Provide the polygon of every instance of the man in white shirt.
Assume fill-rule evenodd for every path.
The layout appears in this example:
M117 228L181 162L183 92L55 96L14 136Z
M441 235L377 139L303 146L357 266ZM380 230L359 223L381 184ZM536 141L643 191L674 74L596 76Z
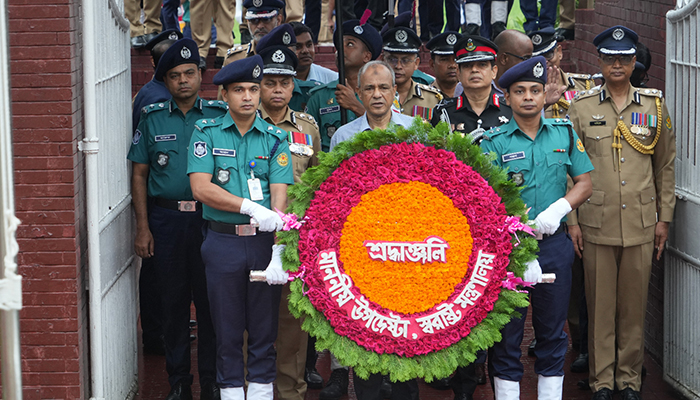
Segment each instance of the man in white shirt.
M338 79L338 74L337 72L314 63L315 55L315 46L311 29L307 26L299 22L292 22L289 24L293 27L296 38L296 54L299 61L297 69L297 79L304 81L316 81L325 84Z

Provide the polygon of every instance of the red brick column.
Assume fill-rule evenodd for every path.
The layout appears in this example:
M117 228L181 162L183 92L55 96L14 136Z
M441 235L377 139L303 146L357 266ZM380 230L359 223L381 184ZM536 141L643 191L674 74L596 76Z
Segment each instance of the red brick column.
M83 284L85 260L84 176L83 157L76 149L83 130L80 12L80 0L60 0L49 2L38 0L9 0L9 15L16 214L22 223L16 235L21 250L18 257L19 271L23 278L23 309L20 313L24 399L56 398L65 399L88 398L87 341L87 299Z

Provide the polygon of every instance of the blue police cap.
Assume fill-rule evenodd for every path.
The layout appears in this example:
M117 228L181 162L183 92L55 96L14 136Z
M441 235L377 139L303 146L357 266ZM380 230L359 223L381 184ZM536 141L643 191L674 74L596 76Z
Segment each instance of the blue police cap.
M261 56L256 54L256 55L238 60L231 63L222 68L213 78L213 83L216 85L226 85L233 82L247 82L260 83L263 73L263 60Z
M558 42L558 36L555 31L553 27L547 27L537 31L532 32L528 34L533 44L533 51L532 55L535 56L542 55L554 49Z
M197 45L192 39L187 38L183 38L174 43L171 47L166 50L159 60L155 73L155 79L159 81L163 81L163 78L168 71L173 68L183 64L194 64L199 66L200 58Z
M172 40L176 41L182 39L183 37L182 33L178 30L173 29L169 29L163 31L151 40L145 45L145 49L149 50L149 51L153 49L157 44L165 40Z
M491 41L478 35L467 35L461 37L454 46L454 50L456 57L456 61L458 64L470 62L495 60L498 52L498 47Z
M372 54L372 60L376 60L382 52L382 38L376 28L367 23L361 24L360 20L354 19L343 23L342 27L343 35L346 36L353 36L359 38L367 47ZM337 50L342 40L339 40L338 35L334 34L334 44Z
M403 27L395 27L385 32L382 37L384 44L383 51L406 53L418 53L422 43L418 35L414 31L409 28Z
M511 85L516 82L528 81L546 84L547 78L547 68L546 59L542 56L537 56L519 63L507 70L499 79L498 83L501 88L508 90Z
M441 34L434 37L426 44L426 48L430 50L431 54L442 55L450 55L455 54L454 47L458 40L462 38L462 36L460 33L451 31L446 31Z
M285 8L285 3L281 0L244 0L243 5L247 10L245 17L246 20L260 18L271 18L279 14L279 10Z
M638 36L635 32L628 28L620 25L617 25L604 31L595 37L593 43L597 48L600 53L612 55L617 54L622 54L635 55L638 41Z
M290 46L296 44L296 37L293 28L288 22L277 27L272 30L256 43L255 51L257 53L269 46L278 46L276 45Z
M296 76L296 69L298 64L298 60L295 52L285 46L276 45L278 46L268 46L261 51L256 50L263 60L263 75L281 75Z
M411 11L407 11L402 13L395 17L394 22L394 28L399 27L404 27L412 29L414 32L416 31L415 22ZM382 36L391 28L387 22L382 28L380 32Z

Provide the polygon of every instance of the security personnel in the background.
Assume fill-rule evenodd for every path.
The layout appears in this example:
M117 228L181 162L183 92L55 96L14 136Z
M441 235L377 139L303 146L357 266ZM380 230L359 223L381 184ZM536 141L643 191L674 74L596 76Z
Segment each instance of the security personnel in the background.
M288 103L292 96L295 71L298 63L295 53L285 45L271 45L263 47L262 40L256 48L263 60L263 77L261 83L261 103L258 112L260 117L267 122L287 132L295 182L301 182L301 176L309 167L318 165L317 155L320 150L320 137L316 123L311 116L291 110ZM301 329L301 320L291 315L288 307L289 285L285 285L282 290L282 298L280 305L279 333L276 341L277 359L277 375L276 386L278 394L277 398L283 400L304 400L307 387L304 377L307 353L308 334Z
M331 138L340 124L340 108L344 107L348 123L365 113L365 109L354 90L357 86L357 78L360 68L370 61L377 59L381 53L382 40L377 30L365 21L351 20L343 23L343 35L342 40L335 35L334 42L336 49L342 45L344 49L344 63L346 84L342 84L337 80L317 87L311 90L309 100L306 106L306 113L311 115L317 123L320 130L322 150L328 151Z
M457 32L447 31L430 40L426 46L430 51L431 57L429 65L435 73L435 81L430 85L438 89L445 98L450 98L454 97L455 88L459 82L458 66L456 62L454 50L455 43L463 36Z
M227 51L234 43L233 30L236 11L236 2L228 0L190 0L190 23L192 38L198 45L200 57L200 69L206 69L206 58L210 50L210 46L212 42L212 24L214 24L217 33L216 42L216 55L214 67L216 69L221 68Z
M565 85L566 89L562 94L561 98L554 104L545 108L545 118L564 118L573 99L577 91L589 90L596 85L590 74L565 73L560 66L563 55L562 47L558 42L559 37L555 32L554 28L550 27L530 33L529 36L533 44L533 56L541 55L547 59L548 68L552 68L557 77L557 81L559 85Z
M275 28L284 23L285 19L284 13L285 3L281 0L245 0L243 6L246 11L244 18L254 39L246 45L235 46L229 49L224 62L224 66L241 59L255 54L256 43Z
M644 353L644 324L652 257L659 259L664 248L675 207L675 185L674 164L676 148L672 122L660 90L634 88L629 81L635 65L636 33L623 26L615 26L599 34L594 41L599 53L599 64L606 83L601 87L579 93L568 112L575 129L580 133L595 169L592 174L593 192L588 201L579 208L578 226L571 226L570 231L575 244L582 247L588 308L589 334L590 387L595 394L593 399L611 399L614 386L622 391L622 400L639 399Z
M420 64L419 50L422 44L418 35L410 28L399 26L387 30L382 36L384 47L383 59L393 68L396 80L397 90L397 95L393 106L402 113L411 116L420 116L424 119L431 120L433 110L443 97L438 90L432 87L416 83L411 77Z
M433 126L442 121L447 122L453 131L466 135L470 135L474 144L480 143L485 131L508 122L512 115L511 109L498 94L492 82L497 75L496 56L498 49L495 44L488 40L479 36L463 36L454 46L459 68L459 79L465 89L458 97L446 100L436 107L431 122Z
M279 305L282 285L288 281L288 275L282 268L281 256L285 246L275 244L275 232L283 227L282 219L274 210L285 210L287 185L294 183L286 132L266 122L257 115L263 66L261 57L256 55L227 65L214 76L214 84L223 85L222 95L229 105L229 112L218 118L198 121L190 143L187 169L195 199L203 203L203 217L206 221L202 252L209 292L212 318L216 332L217 364L217 381L221 388L222 399L244 400L244 383L248 382L247 400L273 400L273 384L276 374L274 343L277 337ZM265 270L267 283L249 282L250 270ZM248 332L247 349L247 376L244 376L243 345L244 331Z
M170 100L145 106L128 157L133 162L132 183L132 200L136 216L137 230L135 241L136 254L143 258L154 256L162 307L163 330L166 352L166 368L171 390L166 400L192 399L191 386L193 377L190 373L190 347L189 326L191 301L195 303L198 325L198 367L202 399L219 399L219 394L215 382L215 358L216 350L203 263L200 251L202 240L201 228L203 223L201 205L194 200L186 174L188 146L196 121L203 118L216 118L226 112L226 104L216 101L205 101L197 96L201 83L197 45L191 39L180 39L162 55L155 74L155 79L162 80L172 96ZM148 201L151 203L150 212L146 213Z
M411 11L401 12L395 19L393 27L403 27L411 29L416 33L415 19ZM411 77L416 83L427 85L433 85L436 78L416 68ZM381 28L380 35L384 35L390 28L388 23Z
M513 117L510 122L487 132L481 146L484 151L496 153L495 163L508 171L511 181L523 188L521 195L540 236L538 259L528 265L524 278L525 282L536 282L541 272L557 274L555 283L539 284L529 290L533 316L532 321L537 343L535 349L536 360L534 368L538 376L538 399L561 399L564 374L563 366L569 340L564 330L567 314L571 277L571 267L574 257L573 245L562 221L570 211L588 199L591 193L591 179L589 173L593 168L583 146L573 130L569 121L564 119L544 119L541 114L545 101L544 87L547 80L546 60L539 56L518 64L502 75L498 83L506 92L505 96L512 109ZM523 366L520 360L524 325L528 308L517 309L522 317L513 319L501 330L502 340L489 350L489 368L493 381L496 399L519 399L519 383L523 374ZM574 181L573 187L567 192L567 174Z

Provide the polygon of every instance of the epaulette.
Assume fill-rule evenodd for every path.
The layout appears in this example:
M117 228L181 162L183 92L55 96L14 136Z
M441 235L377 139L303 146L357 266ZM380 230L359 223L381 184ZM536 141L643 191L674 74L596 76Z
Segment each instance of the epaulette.
M309 95L310 95L315 92L319 90L328 86L330 84L320 84L315 86L309 90Z
M272 135L280 139L281 140L285 140L287 137L287 133L283 130L273 125L266 122L265 122L268 126L266 129L267 132Z
M572 122L569 120L565 118L547 118L544 120L553 125L573 126Z
M601 87L597 86L589 90L584 90L578 91L573 100L573 101L577 101L586 98L591 97L595 95L599 95Z
M247 51L247 47L249 46L243 45L237 45L239 46L235 46L227 50L226 58L227 58L233 55L242 51Z
M643 88L645 89L639 88L638 87L637 92L643 95L654 97L663 98L662 90Z
M418 83L416 84L418 91L423 90L427 91L427 92L435 95L439 102L440 101L444 98L441 92L437 89L431 86L430 86L423 84Z
M311 123L318 128L318 126L316 120L310 115L305 113L297 112L292 112L292 114L298 118L306 121L310 123Z
M203 131L204 128L216 126L221 125L223 121L223 118L215 118L213 119L205 119L197 120L194 127L200 131Z
M495 137L503 133L505 131L498 127L492 127L492 128L485 132L483 136L484 141L485 140L490 140Z
M141 109L142 114L147 114L154 111L160 110L164 110L168 109L168 105L167 102L158 102L160 103L155 103L145 106Z
M223 101L219 100L211 100L207 101L205 100L203 104L208 107L224 109L224 110L228 110L229 108L227 103Z

